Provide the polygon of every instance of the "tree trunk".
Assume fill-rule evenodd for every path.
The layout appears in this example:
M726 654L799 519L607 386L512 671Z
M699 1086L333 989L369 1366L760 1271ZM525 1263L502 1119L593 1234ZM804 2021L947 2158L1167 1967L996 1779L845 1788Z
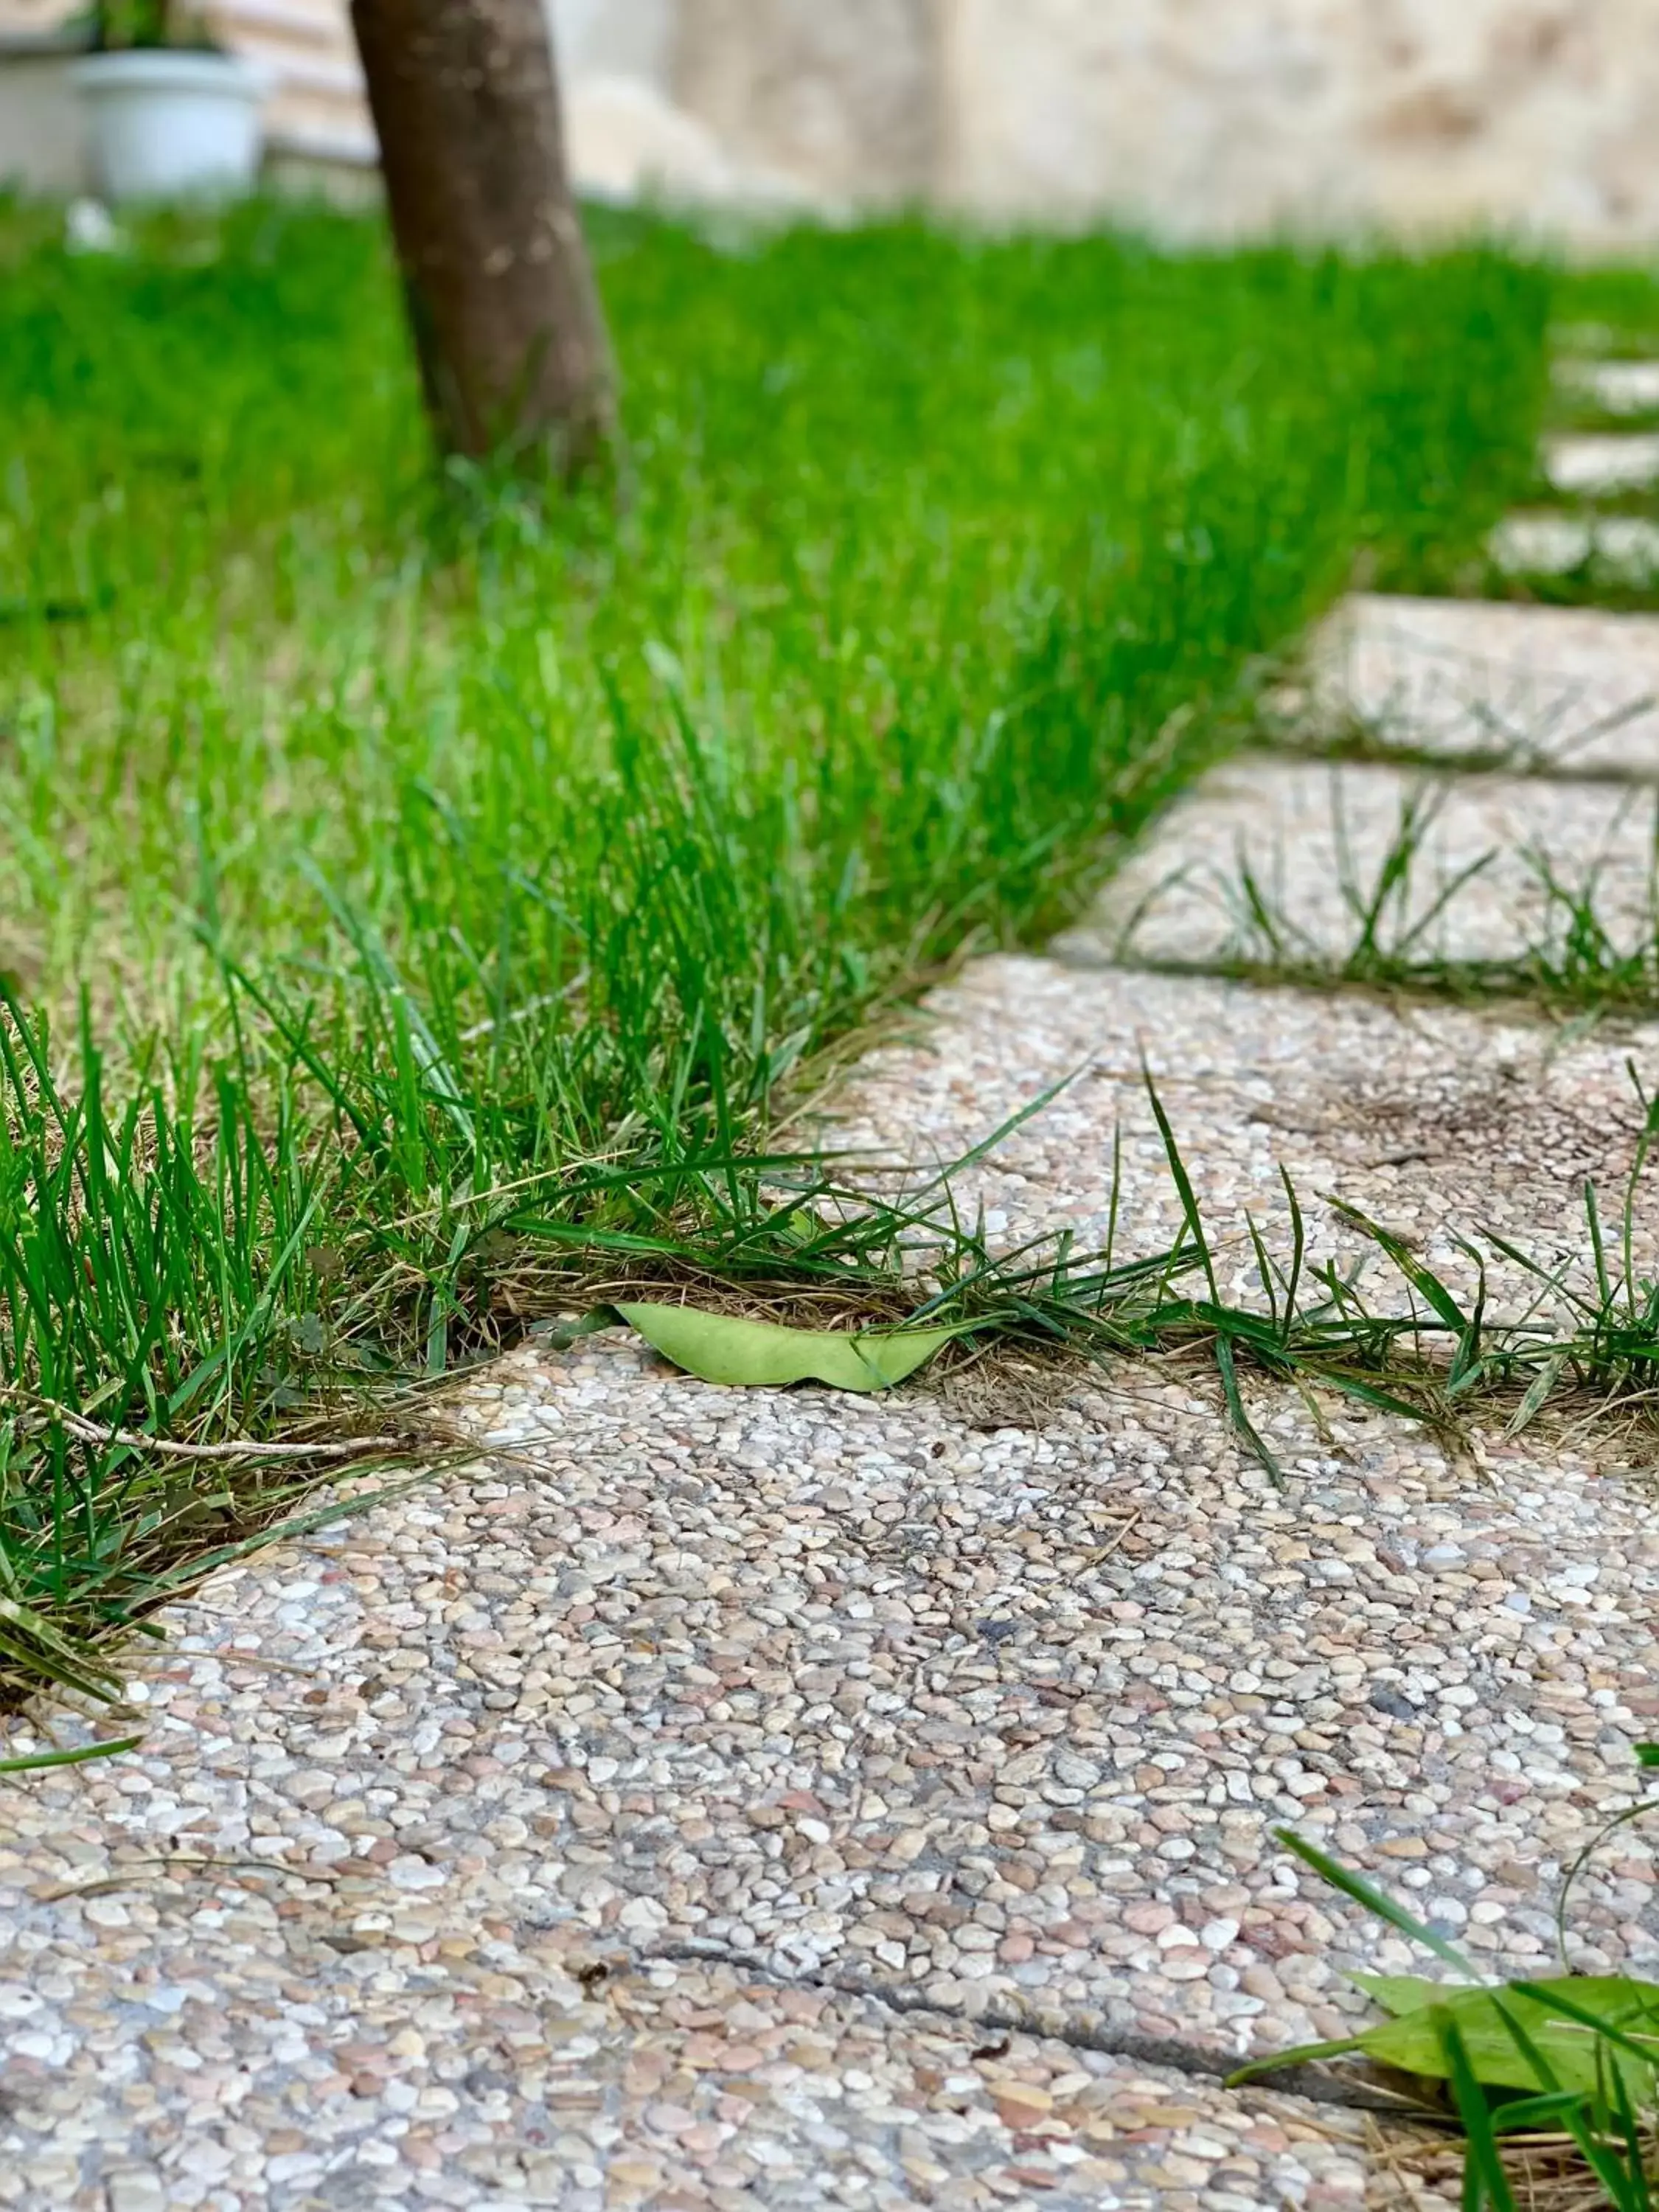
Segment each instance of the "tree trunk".
M567 177L556 77L542 0L352 0L352 18L380 145L389 210L428 409L443 448L470 458L504 453L574 474L611 440L616 423L615 375L605 328Z

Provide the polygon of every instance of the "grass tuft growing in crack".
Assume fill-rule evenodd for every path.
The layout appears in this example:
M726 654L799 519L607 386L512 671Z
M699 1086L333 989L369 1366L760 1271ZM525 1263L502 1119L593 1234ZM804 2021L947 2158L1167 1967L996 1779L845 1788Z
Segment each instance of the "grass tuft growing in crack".
M1351 824L1342 777L1334 772L1331 787L1332 878L1345 927L1299 918L1283 885L1283 854L1264 859L1242 841L1231 872L1176 872L1147 892L1118 933L1116 954L1152 969L1328 989L1361 988L1471 1003L1523 1000L1559 1013L1644 1018L1659 1012L1659 800L1648 787L1631 786L1590 856L1571 866L1540 841L1511 849L1495 843L1450 861L1437 850L1436 828L1460 790L1454 776L1422 774L1402 791L1387 835L1362 842ZM1226 929L1225 941L1201 958L1167 957L1141 951L1138 938L1174 890L1208 897ZM1459 934L1490 937L1495 915L1518 939L1516 951L1499 957L1456 951ZM1347 758L1395 759L1382 749L1334 753L1334 769ZM1465 932L1467 913L1476 897L1486 902L1474 929Z

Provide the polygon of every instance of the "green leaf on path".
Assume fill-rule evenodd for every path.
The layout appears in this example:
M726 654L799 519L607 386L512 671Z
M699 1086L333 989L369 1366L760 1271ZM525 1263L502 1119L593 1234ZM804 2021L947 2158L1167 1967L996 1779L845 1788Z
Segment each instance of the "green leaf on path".
M1351 1978L1394 2017L1340 2042L1280 2054L1242 2070L1253 2075L1285 2063L1357 2052L1397 2070L1439 2080L1451 2078L1443 2028L1449 2018L1476 2077L1484 2087L1537 2093L1566 2091L1599 2097L1617 2074L1638 2102L1650 2102L1659 2067L1659 1986L1626 1977L1568 1977L1518 1986L1462 1986L1400 1977L1356 1974ZM1523 2046L1523 2039L1542 2061L1549 2079ZM1507 2023L1512 2020L1522 2033L1518 2039ZM1651 2041L1651 2057L1638 2055ZM1587 2024L1592 2018L1607 2034Z
M1595 2094L1610 2070L1624 2075L1638 2097L1650 2094L1659 2062L1659 2040L1654 2041L1652 2062L1646 2063L1552 2006L1548 1999L1558 1990L1574 2006L1626 2035L1659 2037L1659 1987L1621 1977L1583 1978L1528 1984L1528 1990L1440 1988L1437 2004L1364 2033L1358 2045L1369 2056L1408 2072L1446 2079L1448 2066L1434 2013L1450 2014L1478 2079L1486 2086L1538 2092L1565 2088ZM1516 2021L1556 2078L1546 2081L1505 2024L1505 2014Z
M889 1389L914 1373L950 1341L966 1332L967 1325L860 1334L805 1329L714 1314L687 1306L631 1303L617 1306L617 1314L676 1366L706 1381L725 1386L780 1388L814 1379L832 1388L867 1394Z
M1384 1975L1352 1972L1346 1978L1364 1990L1390 2016L1397 2018L1443 2001L1449 1985L1419 1977Z

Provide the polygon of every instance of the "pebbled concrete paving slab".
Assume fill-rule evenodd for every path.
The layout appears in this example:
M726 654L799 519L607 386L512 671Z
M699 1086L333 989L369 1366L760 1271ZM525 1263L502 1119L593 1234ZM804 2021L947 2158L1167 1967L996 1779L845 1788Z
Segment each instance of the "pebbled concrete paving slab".
M1088 921L1056 940L1062 956L1212 966L1242 958L1342 963L1366 938L1381 951L1408 960L1510 961L1546 944L1559 956L1576 901L1587 899L1601 927L1623 951L1652 940L1656 794L1641 787L1492 775L1438 776L1385 763L1330 763L1266 753L1238 757L1204 777L1164 818L1157 837L1128 860ZM1409 842L1415 853L1404 875L1394 876L1395 859Z
M1550 1888L1560 1863L1630 1790L1630 1748L1659 1710L1658 1544L1646 1498L1573 1451L1489 1443L1475 1478L1410 1430L1334 1408L1322 1434L1302 1407L1257 1406L1291 1483L1282 1494L1235 1444L1201 1376L1159 1366L1078 1388L1040 1426L920 1387L884 1401L712 1389L670 1373L622 1337L557 1357L518 1353L469 1387L479 1464L210 1584L177 1649L156 1654L131 1692L150 1733L133 1759L35 1777L9 1795L0 1887L9 2045L0 2202L88 2205L135 2157L161 2172L168 2204L928 2203L916 2166L943 2168L933 2202L1067 2202L1063 2144L1124 2170L1079 2176L1071 2202L1181 2203L1164 2191L1224 2188L1238 2204L1338 2203L1357 2186L1354 2155L1282 2150L1213 2092L1212 2071L1238 2052L1342 2029L1359 2011L1344 1966L1406 1967L1409 1953L1304 1873L1271 1834L1288 1821L1398 1887L1484 1963L1538 1966L1551 1956ZM1635 1838L1588 1881L1577 1958L1591 1969L1659 1951L1652 1860ZM1152 2136L1117 2151L1076 2123L1098 2098L1110 2130ZM1179 2062L1180 2089L1127 2080ZM1199 2117L1146 2116L1152 2094Z
M977 963L930 1001L933 1019L915 1040L871 1054L839 1100L838 1138L929 1170L961 1157L1033 1099L1065 1086L988 1158L951 1179L969 1215L982 1206L991 1235L1012 1241L1066 1230L1129 1261L1169 1251L1181 1238L1184 1218L1141 1071L1155 1082L1200 1206L1224 1294L1245 1303L1263 1302L1249 1220L1255 1219L1275 1259L1289 1261L1292 1229L1283 1173L1300 1193L1309 1266L1361 1267L1368 1297L1396 1310L1399 1285L1340 1209L1346 1205L1397 1231L1445 1279L1472 1295L1478 1274L1467 1240L1483 1243L1496 1310L1521 1310L1536 1287L1491 1249L1494 1235L1534 1256L1578 1289L1590 1289L1582 1191L1593 1180L1609 1218L1616 1218L1641 1139L1643 1097L1659 1087L1659 1024L1620 1024L1577 1036L1512 1007L1494 1011L1273 986L1247 992L1222 979L1002 957ZM1641 1205L1632 1228L1638 1268L1659 1266L1659 1238Z
M1519 512L1504 519L1488 540L1492 557L1504 573L1518 576L1558 576L1584 569L1599 585L1638 587L1650 583L1659 572L1659 524L1641 516L1572 514L1553 511Z
M1659 408L1659 360L1583 360L1568 358L1557 362L1556 380L1562 388L1589 399L1611 414L1636 414Z
M415 1953L394 1942L342 1955L316 1935L302 1891L274 1875L260 1886L202 1887L185 1875L127 1892L124 1921L38 1951L35 1981L71 1992L22 2039L53 2056L15 2057L0 2203L109 2212L161 2212L177 2205L556 2207L565 2212L651 2204L687 2212L790 2212L790 2208L1048 2207L1344 2212L1364 2199L1358 2115L1097 2053L816 1988L787 1988L729 1966L674 1961L598 1971L598 1949L573 1929L519 1936L500 1923Z
M1645 489L1659 480L1659 433L1568 433L1548 437L1543 442L1541 457L1545 476L1553 487L1561 493L1595 497Z
M1545 1966L1559 1869L1631 1790L1631 1749L1659 1717L1659 1539L1639 1472L1559 1438L1483 1439L1474 1468L1362 1409L1251 1398L1290 1487L1240 1450L1202 1374L1160 1363L1074 1382L1036 1420L1025 1396L915 1387L885 1401L715 1390L673 1375L622 1335L498 1362L464 1393L477 1463L213 1582L131 1685L147 1740L131 1759L20 1779L0 1799L0 2203L75 2207L592 2206L1077 2205L1333 2208L1359 2203L1367 2168L1352 2113L1222 2092L1216 2076L1237 2055L1344 2029L1360 2015L1343 1970L1416 1963L1303 1871L1272 1834L1290 1823L1398 1889L1486 1966ZM951 1158L1065 1073L1086 1073L962 1184L1009 1242L1057 1224L1103 1235L1121 1124L1120 1249L1161 1249L1179 1218L1139 1079L1145 1049L1186 1143L1230 1289L1249 1295L1245 1208L1282 1244L1276 1165L1363 1205L1450 1266L1456 1223L1483 1209L1522 1234L1566 1218L1571 1182L1625 1171L1635 1136L1624 1057L1659 1074L1655 1033L1564 1040L1523 1021L1012 958L977 963L936 1000L918 1038L872 1054L840 1103L842 1134L895 1157ZM1659 1965L1653 1858L1636 1835L1592 1871L1574 1922L1580 1966ZM1313 1255L1343 1254L1344 1222L1314 1201Z
M1492 602L1356 594L1317 633L1310 656L1310 693L1304 708L1310 726L1328 732L1357 726L1378 743L1438 752L1507 758L1515 764L1659 776L1659 617ZM1514 517L1505 529L1547 523L1558 550L1571 550L1559 533L1574 532L1574 544L1626 526L1645 535L1656 526L1631 518L1537 517Z

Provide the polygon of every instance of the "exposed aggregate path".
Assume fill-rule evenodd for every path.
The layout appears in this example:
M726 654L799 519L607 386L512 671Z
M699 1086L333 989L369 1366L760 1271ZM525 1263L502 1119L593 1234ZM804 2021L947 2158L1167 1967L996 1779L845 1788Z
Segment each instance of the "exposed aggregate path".
M672 1374L620 1334L499 1361L457 1398L477 1461L211 1580L133 1666L139 1753L11 1784L0 1802L0 2204L103 2212L514 2206L695 2208L1351 2208L1403 2200L1368 2149L1368 2116L1327 2083L1225 2090L1230 2064L1363 2018L1344 1968L1411 1966L1407 1948L1310 1880L1273 1835L1288 1823L1394 1887L1486 1966L1546 1968L1558 1870L1630 1790L1632 1743L1659 1733L1659 1535L1644 1455L1609 1435L1483 1437L1464 1463L1404 1423L1263 1394L1251 1406L1288 1479L1276 1490L1196 1369L1147 1364L1076 1387L1042 1418L921 1383L881 1401L714 1390ZM1126 958L1212 962L1235 951L1225 883L1244 852L1312 945L1340 943L1340 865L1376 854L1421 769L1261 758L1206 778L1054 957L978 962L851 1077L837 1134L897 1164L953 1158L1042 1087L1074 1079L963 1185L1000 1237L1120 1223L1125 1254L1171 1243L1180 1211L1139 1079L1143 1055L1164 1090L1235 1294L1252 1292L1247 1215L1283 1237L1282 1164L1307 1193L1315 1259L1356 1256L1334 1189L1456 1274L1468 1229L1569 1249L1580 1185L1628 1169L1639 1122L1626 1070L1659 1080L1659 1032L1565 1036L1513 1007L1491 1015L1138 971ZM1659 621L1358 599L1314 653L1308 694L1325 729L1455 756L1503 740L1533 774L1452 780L1437 805L1433 865L1528 841L1565 868L1597 866L1612 913L1635 915L1659 737ZM1659 1970L1654 1861L1636 1832L1595 1863L1573 1917L1576 1965ZM1450 951L1510 952L1526 940L1528 875L1503 860L1443 918ZM1630 482L1636 457L1598 453L1606 481Z

